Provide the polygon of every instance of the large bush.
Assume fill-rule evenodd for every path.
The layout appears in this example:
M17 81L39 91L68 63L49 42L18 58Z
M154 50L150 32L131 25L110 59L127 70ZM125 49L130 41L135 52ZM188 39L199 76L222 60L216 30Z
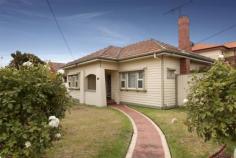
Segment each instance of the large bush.
M188 96L188 100L187 104L188 114L187 123L190 130L193 131L195 130L198 134L200 136L207 140L214 138L218 140L232 139L236 139L236 72L231 66L227 64L222 60L217 60L213 65L209 71L203 74L200 78L195 77L193 80L190 95Z
M55 138L55 134L59 132L60 128L54 128L49 126L49 116L55 116L59 118L63 117L66 110L69 105L69 98L66 89L63 84L60 74L51 73L46 66L40 65L36 66L32 66L28 65L19 67L19 70L12 68L8 68L0 69L0 154L1 158L29 158L40 157L40 155L45 149L51 145L51 143Z

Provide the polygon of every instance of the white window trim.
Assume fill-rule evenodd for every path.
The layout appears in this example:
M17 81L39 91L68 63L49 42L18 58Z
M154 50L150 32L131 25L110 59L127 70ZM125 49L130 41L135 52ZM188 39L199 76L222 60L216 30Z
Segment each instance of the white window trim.
M67 75L68 88L71 89L80 89L80 73L75 73L77 74L71 74ZM70 86L69 81L70 83L69 77L72 76L76 76L77 75L78 76L77 83L77 87L75 86Z
M144 89L144 79L137 79L137 89L142 89L140 90ZM139 88L138 86L138 82L141 81L142 81L142 88Z
M127 73L124 72L120 74L120 88L122 89L126 89L127 87ZM125 83L125 87L122 87L122 81L126 82ZM124 74L125 76L125 80L122 75Z
M121 87L121 84L120 87L121 90L145 90L145 74L146 74L145 70L135 70L135 71L131 71L121 72L120 74L120 85L121 83L123 80L125 83L125 87ZM129 73L133 73L135 72L136 78L136 85L135 89L134 87L129 87L128 80L129 82ZM139 81L143 81L142 82L143 87L142 88L138 88L138 83ZM142 71L143 73L143 78L139 78L139 72ZM125 74L125 79L122 78L122 75Z
M127 75L127 89L129 89L133 90L137 89L137 79L138 75L137 77L138 73L138 70L137 72L135 71L130 71L132 72L128 72ZM135 88L133 87L129 87L129 73L135 73L136 77L136 87Z
M166 77L167 79L174 80L176 78L175 73L176 73L176 69L171 68L167 68ZM169 77L168 75L168 71L173 71L174 73L174 77Z

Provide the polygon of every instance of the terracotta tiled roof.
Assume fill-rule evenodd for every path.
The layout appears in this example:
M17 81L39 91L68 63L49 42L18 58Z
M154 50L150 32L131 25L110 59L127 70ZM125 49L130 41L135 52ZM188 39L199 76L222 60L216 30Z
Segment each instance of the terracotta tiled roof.
M197 44L192 47L192 51L200 50L205 49L213 48L214 47L218 47L222 45L214 44L208 44L204 43L200 43L198 44Z
M223 44L210 44L202 43L196 44L192 47L192 51L197 51L205 49L209 49L221 47L230 48L236 48L236 41L232 42L228 42Z
M49 62L48 64L50 65L51 71L55 72L61 68L64 68L62 67L66 65L63 63Z
M67 66L95 59L105 59L118 61L121 60L147 55L159 52L168 52L179 53L179 55L190 56L194 58L200 58L204 60L210 60L209 58L201 56L191 52L187 52L179 49L171 45L152 39L144 41L122 47L110 46L106 48L97 51L81 58L68 63L65 65Z
M236 41L232 41L234 42L230 42L224 43L224 47L225 46L229 48L236 48Z
M109 46L109 47L102 49L90 54L78 59L68 63L65 65L70 65L83 62L98 58L111 59L117 59L117 57L119 54L119 52L121 48L113 46Z

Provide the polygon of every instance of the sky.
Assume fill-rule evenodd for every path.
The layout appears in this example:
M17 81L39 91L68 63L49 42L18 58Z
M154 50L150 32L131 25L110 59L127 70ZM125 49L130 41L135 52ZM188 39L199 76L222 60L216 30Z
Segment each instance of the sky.
M165 13L172 8L188 2L190 0L49 0L57 18L59 24L72 51L68 51L64 41L58 30L52 15L45 0L0 0L0 66L7 65L11 59L10 54L18 50L23 52L32 53L44 60L48 60L65 63L110 45L123 46L151 38L177 46L178 44L178 28L177 26L178 12L171 13L166 15ZM235 10L236 4L236 0L192 0L192 2L184 6L181 11L183 15L188 15L190 18L190 35L191 41L196 43L209 36L223 29L236 24L236 14ZM203 42L208 43L222 43L230 41L236 41L236 27L235 27Z

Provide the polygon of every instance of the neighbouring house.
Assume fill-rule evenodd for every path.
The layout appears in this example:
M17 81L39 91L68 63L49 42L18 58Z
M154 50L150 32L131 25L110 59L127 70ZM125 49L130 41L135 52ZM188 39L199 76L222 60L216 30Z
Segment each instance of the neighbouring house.
M61 69L65 66L65 63L52 62L50 61L49 60L48 65L50 66L50 70L53 72L56 72Z
M236 67L236 41L232 42L228 42L223 44L210 44L202 43L196 44L192 47L192 51L201 55L209 57L215 59L217 59L221 54L224 55L226 61L230 63L232 66Z
M213 59L203 56L191 52L191 43L189 39L189 19L185 16L179 17L179 49L171 45L152 39L132 44L122 47L110 46L68 63L64 66L65 74L67 75L68 89L71 96L78 99L81 103L86 104L100 106L106 106L111 100L117 103L136 104L147 106L164 108L177 105L176 75L183 74L188 74L191 70L195 70L210 65L213 61Z

